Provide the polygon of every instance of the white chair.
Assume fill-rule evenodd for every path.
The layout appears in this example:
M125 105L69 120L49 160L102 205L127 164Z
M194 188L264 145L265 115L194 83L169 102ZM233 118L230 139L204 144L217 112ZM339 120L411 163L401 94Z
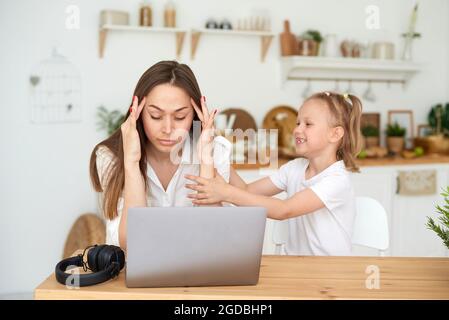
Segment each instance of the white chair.
M375 199L367 197L356 197L356 215L353 228L352 244L377 249L380 256L385 256L385 252L389 246L389 233L387 213L381 204ZM277 255L281 254L283 246L287 242L288 234L288 223L286 219L282 221L273 221L272 240L275 246L275 254Z
M381 204L375 199L367 197L356 197L356 215L353 228L352 242L353 244L367 247L377 249L379 253L379 256L385 256L385 252L389 246L389 233L387 213Z
M286 242L287 242L288 236L288 220L274 220L273 222L272 235L272 240L275 245L275 253L276 255L280 255L283 247Z

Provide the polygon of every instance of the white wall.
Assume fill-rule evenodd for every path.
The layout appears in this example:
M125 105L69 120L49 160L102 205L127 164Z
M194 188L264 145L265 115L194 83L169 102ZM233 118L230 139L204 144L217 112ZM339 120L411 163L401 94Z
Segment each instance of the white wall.
M139 1L39 0L1 0L0 5L0 98L2 111L0 185L2 209L0 228L0 294L16 292L29 292L51 273L62 252L65 238L74 220L82 213L96 210L96 199L91 187L88 174L88 161L91 149L104 135L96 130L95 109L100 105L125 110L135 85L142 72L158 60L174 58L174 39L170 36L135 33L111 34L107 40L104 60L98 58L98 28L100 10L105 8L126 10L133 13L131 23L136 24ZM251 14L253 8L268 8L271 14L273 30L280 33L284 18L290 18L293 31L299 33L308 28L317 28L324 33L333 32L344 38L348 37L360 40L391 40L397 42L399 51L399 34L405 31L414 0L379 1L341 0L290 1L246 0L210 1L202 0L178 1L179 26L184 27L201 27L207 17L235 17ZM259 61L259 40L243 37L228 38L206 36L201 39L195 62L189 59L190 45L187 37L181 60L192 67L211 106L226 107L241 107L249 109L259 125L268 110L278 104L300 105L303 82L292 82L281 88L279 80L279 38L275 39L264 64ZM424 37L415 43L415 60L425 63L426 67L411 83L405 91L399 85L373 85L379 100L374 104L366 104L364 110L385 112L389 109L414 109L416 123L423 123L431 104L449 99L449 49L448 6L446 0L427 0L421 2L417 29ZM55 42L60 44L62 51L81 71L83 90L83 122L69 124L33 125L29 122L28 78L33 67L40 61L48 57ZM380 5L381 30L372 31L365 29L365 7L371 4ZM76 31L65 30L66 8L70 4L77 4L81 11L81 29ZM154 1L155 25L161 25L163 1ZM334 83L313 84L313 90L333 89ZM354 84L355 91L361 95L367 86Z

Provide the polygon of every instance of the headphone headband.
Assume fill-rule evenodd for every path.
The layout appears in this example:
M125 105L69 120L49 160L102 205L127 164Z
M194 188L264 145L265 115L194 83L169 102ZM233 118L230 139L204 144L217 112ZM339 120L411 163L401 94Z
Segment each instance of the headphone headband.
M119 247L110 245L103 245L101 246L95 245L93 250L95 250L93 255L88 256L88 263L84 263L84 257L86 250L91 247L86 248L82 254L62 260L55 266L55 275L58 282L70 286L80 286L80 287L93 285L101 283L113 278L119 275L120 271L125 266L125 256L123 251ZM71 274L65 272L69 266L83 267L85 271L88 269L95 271L93 273L85 274L76 274L79 280L79 283L67 283L68 277L73 277L73 273ZM92 268L93 264L91 259L98 261L100 251L104 255L99 266L97 263L94 268Z

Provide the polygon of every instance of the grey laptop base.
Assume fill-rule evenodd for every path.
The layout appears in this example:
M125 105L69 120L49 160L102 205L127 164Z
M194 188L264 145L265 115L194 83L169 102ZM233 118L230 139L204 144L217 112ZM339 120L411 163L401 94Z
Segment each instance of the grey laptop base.
M266 209L258 207L148 207L146 208L130 208L128 212L126 283L127 287L157 287L190 286L245 285L254 285L258 282L266 219Z

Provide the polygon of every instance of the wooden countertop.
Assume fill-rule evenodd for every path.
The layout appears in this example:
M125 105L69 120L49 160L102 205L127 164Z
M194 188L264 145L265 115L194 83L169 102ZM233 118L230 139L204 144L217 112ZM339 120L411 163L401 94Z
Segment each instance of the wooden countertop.
M58 283L53 274L35 289L34 295L35 299L365 299L449 299L449 258L428 258L378 257L314 257L292 256L262 256L259 284L252 286L190 287L168 288L127 288L125 284L125 274L123 270L119 277L99 285L72 290ZM377 266L380 273L380 289L368 289L365 282L372 277L372 271L366 269L370 266Z
M419 157L408 159L400 157L368 158L362 159L357 159L356 163L361 167L374 166L406 165L425 164L449 164L449 155L434 154L430 154ZM237 170L254 170L268 168L270 167L268 165L250 164L233 164L233 168ZM279 158L278 163L278 168L292 159Z

